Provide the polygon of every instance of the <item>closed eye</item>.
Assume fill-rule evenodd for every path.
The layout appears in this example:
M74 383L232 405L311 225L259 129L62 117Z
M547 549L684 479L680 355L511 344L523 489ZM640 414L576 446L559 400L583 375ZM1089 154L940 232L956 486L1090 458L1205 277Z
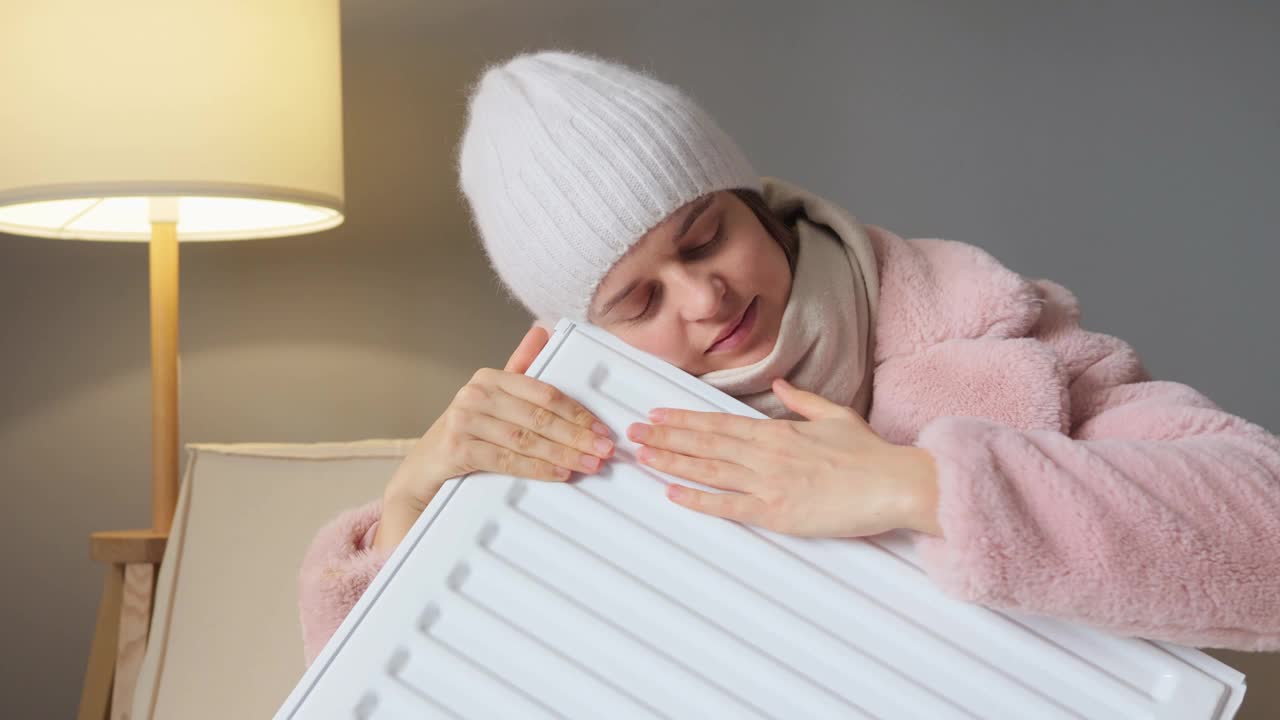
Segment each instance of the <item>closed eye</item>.
M655 288L649 295L648 299L642 312L636 316L626 321L629 323L638 323L651 315L656 305L655 301L658 295L658 290Z
M686 250L682 253L687 259L696 260L712 254L723 241L725 236L723 223L721 222L712 238L706 242ZM659 296L659 289L655 288L650 293L643 310L637 315L627 320L626 323L639 323L651 315L655 310Z
M724 226L721 224L711 239L703 244L690 248L685 251L685 256L691 259L698 259L710 254L722 241L724 237Z

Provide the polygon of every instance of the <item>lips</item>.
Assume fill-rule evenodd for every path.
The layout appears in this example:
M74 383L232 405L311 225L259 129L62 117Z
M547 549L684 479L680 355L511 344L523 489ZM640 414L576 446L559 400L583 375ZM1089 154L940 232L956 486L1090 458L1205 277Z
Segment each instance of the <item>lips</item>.
M727 325L724 329L707 348L707 353L720 342L731 335L742 323L747 313L755 299L753 298L743 309L733 322Z

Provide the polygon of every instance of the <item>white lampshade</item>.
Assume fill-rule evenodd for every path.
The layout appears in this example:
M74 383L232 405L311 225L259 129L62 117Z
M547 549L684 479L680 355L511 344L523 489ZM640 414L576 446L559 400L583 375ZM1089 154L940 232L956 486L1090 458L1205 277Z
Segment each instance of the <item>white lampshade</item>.
M177 198L178 238L183 241L246 239L309 233L338 226L343 220L343 183L339 1L335 0L42 0L0 3L0 232L67 239L149 241L152 198Z

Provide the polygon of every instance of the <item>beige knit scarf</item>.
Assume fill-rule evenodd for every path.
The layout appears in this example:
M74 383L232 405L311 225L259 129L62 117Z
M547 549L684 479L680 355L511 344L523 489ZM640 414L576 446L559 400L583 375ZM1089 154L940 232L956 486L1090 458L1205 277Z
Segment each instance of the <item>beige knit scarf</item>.
M767 204L799 237L799 254L776 345L767 357L749 366L711 371L698 378L772 418L797 419L801 416L788 410L771 390L771 381L780 376L795 386L851 408L866 418L871 401L874 325L880 286L874 249L862 225L839 206L797 186L775 178L764 177L763 195Z

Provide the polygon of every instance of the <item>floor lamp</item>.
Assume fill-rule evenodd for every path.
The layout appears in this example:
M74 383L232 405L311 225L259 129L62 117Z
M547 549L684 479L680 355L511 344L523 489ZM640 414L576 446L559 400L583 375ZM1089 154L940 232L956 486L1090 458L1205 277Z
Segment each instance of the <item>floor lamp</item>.
M178 242L254 239L311 233L335 227L344 220L339 0L133 0L123 4L88 0L45 0L0 5L0 233L84 241L149 242L152 399L151 528L92 534L91 555L109 566L81 701L80 718L102 718L132 694L132 682L145 645L155 567L162 555L179 491L178 378ZM127 587L129 598L146 597L145 609L121 600Z

